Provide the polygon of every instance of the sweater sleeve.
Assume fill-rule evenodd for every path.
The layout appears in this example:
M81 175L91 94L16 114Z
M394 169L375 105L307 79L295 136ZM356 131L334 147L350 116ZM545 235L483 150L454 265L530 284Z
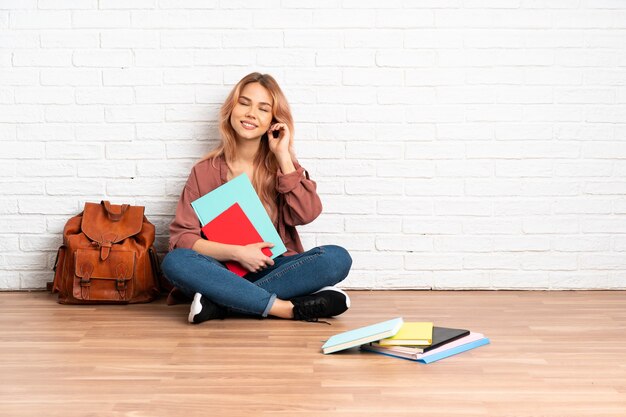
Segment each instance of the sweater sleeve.
M308 224L318 217L322 210L322 203L316 191L316 183L310 179L308 173L300 165L296 163L296 171L288 174L283 174L280 170L277 174L277 182L276 189L284 198L285 203L282 214L286 225L293 226Z
M190 203L200 197L197 182L195 171L193 169L184 187L177 206L175 216L170 225L170 230L169 251L178 248L184 248L191 249L195 242L201 238L201 234L200 223Z

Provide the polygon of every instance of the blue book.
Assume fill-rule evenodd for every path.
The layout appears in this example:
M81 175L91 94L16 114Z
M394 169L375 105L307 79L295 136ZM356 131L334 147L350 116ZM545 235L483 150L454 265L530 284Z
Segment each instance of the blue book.
M205 195L192 202L191 204L199 219L202 227L208 224L236 203L238 203L242 210L263 240L275 244L271 249L272 259L286 252L287 250L247 175L245 173L236 177Z
M403 319L399 317L394 319L344 332L331 337L326 341L322 347L323 354L327 354L347 349L383 339L395 335L400 329L403 323Z
M484 338L441 352L428 356L418 360L418 362L427 364L467 351L490 343L490 340L485 337Z
M470 335L449 344L449 346L443 346L426 353L413 353L408 349L404 349L400 347L389 347L374 345L362 345L360 350L368 351L393 357L411 360L421 363L427 364L479 347L490 343L489 339L480 334L472 333Z

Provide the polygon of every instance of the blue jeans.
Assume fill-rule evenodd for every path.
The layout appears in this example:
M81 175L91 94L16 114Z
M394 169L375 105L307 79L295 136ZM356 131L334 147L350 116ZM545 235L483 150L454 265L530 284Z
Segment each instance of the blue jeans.
M216 303L233 311L266 317L277 297L285 300L315 292L323 287L337 284L347 276L352 263L351 257L343 247L331 245L317 247L303 253L291 256L280 256L274 259L274 265L255 273L249 273L243 278L228 270L224 264L209 256L203 255L191 249L176 249L167 254L162 263L162 269L168 280L186 294L192 297L197 291Z

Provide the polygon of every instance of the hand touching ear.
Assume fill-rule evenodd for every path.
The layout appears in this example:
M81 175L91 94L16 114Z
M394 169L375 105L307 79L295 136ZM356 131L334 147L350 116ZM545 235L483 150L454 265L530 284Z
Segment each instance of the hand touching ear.
M273 123L268 131L268 139L269 143L270 151L275 154L278 159L289 156L289 147L292 141L291 133L288 126L284 123ZM274 132L278 132L278 137L274 138Z
M290 153L290 146L293 142L293 138L288 126L284 123L273 123L268 131L268 142L270 150L275 156L279 164L281 170L283 174L288 174L293 172L296 170ZM273 134L277 132L278 134L276 139Z

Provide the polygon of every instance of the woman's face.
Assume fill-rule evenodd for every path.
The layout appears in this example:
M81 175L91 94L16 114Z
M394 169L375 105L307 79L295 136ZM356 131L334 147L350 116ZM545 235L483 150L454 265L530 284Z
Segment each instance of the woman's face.
M259 140L261 136L267 132L271 125L272 119L272 111L273 101L268 90L259 83L255 82L246 85L242 90L239 98L232 111L230 118L230 122L236 134L238 139L249 140Z

